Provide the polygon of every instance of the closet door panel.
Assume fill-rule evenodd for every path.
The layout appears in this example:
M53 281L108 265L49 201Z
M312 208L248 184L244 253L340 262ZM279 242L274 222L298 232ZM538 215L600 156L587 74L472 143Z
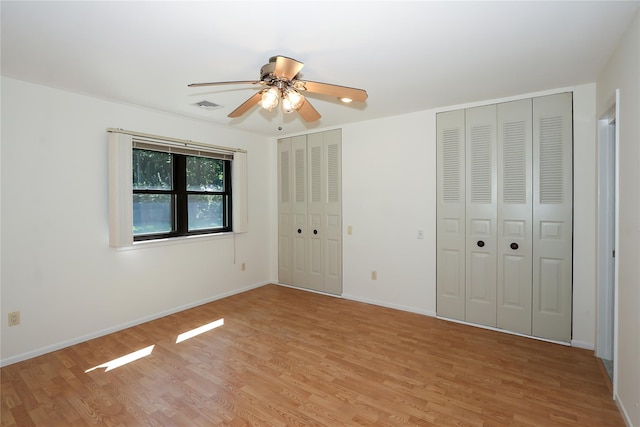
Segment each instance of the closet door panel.
M308 236L307 219L307 157L306 136L300 136L292 138L292 153L293 171L292 175L293 183L292 204L293 226L293 265L292 280L295 285L306 287L308 282L307 277L307 240Z
M294 227L293 222L293 217L291 213L291 195L292 191L291 184L292 180L291 176L292 172L291 161L291 139L287 138L279 141L277 151L278 149L278 278L279 282L286 284L292 284L292 239Z
M572 93L565 93L533 99L534 184L533 235L534 242L533 263L533 316L532 335L539 337L567 342L571 340L572 276L572 148Z
M465 320L471 322L496 327L496 248L497 232L496 228L497 190L496 109L495 105L466 109L466 218L467 226L466 297Z
M465 275L466 253L465 247L466 241L465 224L465 114L464 110L459 110L437 114L437 232L436 236L437 254L437 312L438 316L461 320L465 320Z
M341 150L341 129L323 132L324 146L322 161L323 178L322 185L323 214L322 223L323 229L322 246L324 277L324 291L329 293L342 294L342 226L341 215L342 211Z
M322 223L323 213L323 202L322 198L323 182L323 137L322 133L307 135L307 150L308 182L307 193L308 197L307 204L308 223L307 238L307 253L309 265L307 286L312 289L322 291L323 289L323 264L322 241L324 234L324 228Z
M497 105L498 123L498 204L497 311L497 327L528 335L531 334L532 269L532 137L532 99L526 99Z
M320 291L323 290L323 276L324 272L323 265L322 242L318 230L321 229L321 215L312 214L307 217L309 222L308 229L307 247L308 253L308 279L307 284L309 288Z

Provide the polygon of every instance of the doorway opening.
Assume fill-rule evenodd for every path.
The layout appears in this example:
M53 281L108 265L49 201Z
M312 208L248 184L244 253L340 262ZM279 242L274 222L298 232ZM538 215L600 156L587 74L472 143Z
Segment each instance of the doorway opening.
M616 319L617 305L616 297L617 291L618 264L616 255L618 238L618 159L617 105L618 93L616 93L616 103L598 122L598 228L597 263L598 267L597 286L597 317L596 356L601 359L611 380L615 395L617 379L616 361L617 337Z

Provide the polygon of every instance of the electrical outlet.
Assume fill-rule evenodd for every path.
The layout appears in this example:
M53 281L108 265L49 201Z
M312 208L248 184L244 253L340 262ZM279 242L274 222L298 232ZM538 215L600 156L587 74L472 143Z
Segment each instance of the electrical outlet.
M377 271L372 271L371 274L371 280L377 280Z
M20 313L21 312L17 311L16 312L12 312L8 314L8 326L15 326L20 324Z
M353 230L352 226L348 226L347 229L347 233L348 235L352 235Z
M246 269L246 263L243 262L241 265L241 271L245 271Z

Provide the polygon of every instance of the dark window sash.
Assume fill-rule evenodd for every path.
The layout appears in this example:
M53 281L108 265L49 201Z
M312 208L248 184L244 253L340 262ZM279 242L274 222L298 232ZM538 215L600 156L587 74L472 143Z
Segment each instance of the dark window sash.
M134 242L198 235L211 234L217 234L232 231L232 193L231 170L231 161L227 160L223 160L224 191L200 191L186 190L186 179L187 175L186 166L186 155L172 153L173 175L173 190L133 190L133 194L169 194L173 195L172 202L172 231L167 233L158 233L134 235ZM214 228L201 229L188 231L188 205L187 201L189 195L223 195L223 226Z

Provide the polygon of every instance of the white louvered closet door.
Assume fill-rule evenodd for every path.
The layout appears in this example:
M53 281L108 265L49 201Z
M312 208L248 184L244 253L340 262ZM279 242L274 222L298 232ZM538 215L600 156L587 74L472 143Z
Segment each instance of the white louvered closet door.
M294 228L293 224L292 205L292 186L291 143L291 138L286 138L279 141L277 146L278 164L278 277L280 282L286 284L292 284L292 239Z
M465 206L465 110L458 110L437 114L437 231L436 239L437 253L437 313L440 316L460 320L465 320L465 261L466 257Z
M532 270L532 105L531 99L526 99L497 105L498 129L498 193L497 230L498 234L497 285L497 327L530 336L531 332Z
M467 233L466 250L466 297L465 320L471 322L496 327L496 286L497 236L496 232L497 212L497 159L496 136L496 105L466 109L466 229Z
M311 134L307 135L308 166L308 201L307 205L308 223L307 242L308 278L307 287L315 290L338 294L342 293L342 284L341 203L341 131L337 130Z
M325 232L325 228L323 224L324 209L323 194L326 189L324 184L323 161L324 142L322 133L311 134L307 136L308 163L309 172L308 179L308 189L307 193L309 196L307 205L308 223L307 241L308 277L307 286L312 289L322 291L324 287L323 246L323 239Z
M341 152L341 129L281 139L278 142L278 192L279 196L278 211L279 224L278 235L278 273L280 282L314 290L336 294L342 294Z
M293 216L292 263L292 282L296 285L306 287L308 282L307 267L307 255L306 240L308 236L307 211L307 147L306 136L298 136L292 138L291 146L293 166L293 186L291 211Z
M571 342L572 304L572 93L553 95L437 114L437 315L547 339Z
M562 93L533 99L534 170L533 231L533 317L532 332L534 336L563 341L571 341L572 275L572 129L572 93Z
M323 203L322 232L322 246L324 283L323 290L333 294L342 294L342 288L342 198L342 175L341 148L342 134L340 129L321 133L324 139L323 146L322 166L323 176L321 188L321 199Z

